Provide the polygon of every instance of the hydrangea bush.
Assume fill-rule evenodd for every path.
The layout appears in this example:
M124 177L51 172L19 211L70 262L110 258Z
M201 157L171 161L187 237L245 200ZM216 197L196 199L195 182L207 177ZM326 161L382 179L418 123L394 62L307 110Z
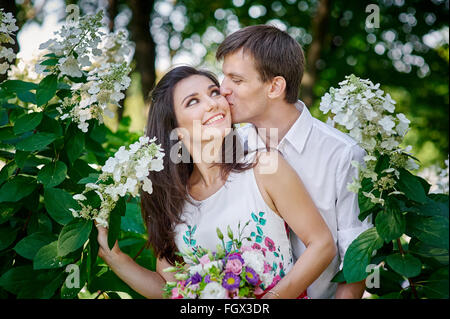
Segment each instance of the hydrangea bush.
M103 116L111 116L110 106L118 105L130 83L130 64L135 46L129 41L127 31L121 30L110 34L102 21L102 12L85 16L64 25L53 38L41 45L36 64L24 66L25 61L18 60L17 66L8 64L12 61L12 53L1 44L13 42L11 37L17 29L13 16L0 10L0 55L7 58L1 69L3 74L9 69L9 78L0 85L0 298L113 298L118 296L115 292L126 293L135 298L142 298L114 275L98 256L97 230L92 219L110 228L108 242L114 244L117 238L123 251L135 257L136 261L149 268L155 268L155 258L147 247L147 236L141 217L138 197L139 187L151 193L151 181L147 178L149 170L160 170L163 153L156 141L128 132L129 119L124 118L114 134L102 124Z
M374 223L374 227L360 234L350 245L344 258L343 269L335 277L335 281L357 282L366 279L371 271L371 281L378 275L379 282L367 282L369 292L382 298L448 298L449 201L448 194L438 194L430 192L430 184L424 179L410 172L419 168L418 162L411 154L411 146L402 147L402 141L408 130L410 122L404 114L395 112L395 101L381 89L379 84L350 75L339 83L340 88L333 88L321 98L320 109L324 114L331 113L328 123L349 134L367 152L362 164L356 161L352 163L358 170L358 177L348 186L348 190L358 193L360 212L359 219L364 220L370 216Z

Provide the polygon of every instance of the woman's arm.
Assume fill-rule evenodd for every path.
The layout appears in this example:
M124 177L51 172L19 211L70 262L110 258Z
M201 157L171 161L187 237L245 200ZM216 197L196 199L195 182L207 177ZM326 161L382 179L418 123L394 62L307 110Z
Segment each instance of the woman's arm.
M262 194L269 206L283 218L290 227L306 246L306 250L296 262L293 268L272 290L275 294L266 294L265 297L272 298L277 294L282 298L296 298L310 285L317 279L330 263L336 254L336 246L330 231L296 172L291 167L278 152L267 152L260 155L260 160L255 169L255 176ZM272 169L268 169L268 165L272 165Z
M162 289L166 282L167 281L175 281L172 274L163 272L162 270L171 265L164 259L157 259L156 272L145 268L136 263L131 257L121 251L117 241L112 250L109 248L107 239L108 235L108 231L105 227L98 226L98 233L99 251L98 255L107 263L113 272L134 290L145 297L153 299L162 298Z

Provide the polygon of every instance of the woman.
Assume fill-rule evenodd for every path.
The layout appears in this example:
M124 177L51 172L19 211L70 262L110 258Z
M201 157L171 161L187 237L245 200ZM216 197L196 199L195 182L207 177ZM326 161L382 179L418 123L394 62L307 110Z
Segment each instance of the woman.
M227 152L225 138L232 130L229 104L220 93L218 80L211 73L184 66L173 69L163 77L152 92L152 104L150 108L146 136L155 137L165 150L176 150L164 158L164 170L149 176L153 183L153 194L142 193L142 214L149 233L149 241L157 258L156 272L151 271L138 265L128 256L121 252L117 243L112 250L108 249L106 228L99 227L99 255L122 280L142 295L149 298L162 298L162 288L167 281L175 281L172 273L164 273L164 269L172 265L177 258L175 253L188 248L194 250L199 246L214 250L219 241L216 234L217 226L223 230L229 225L236 235L238 225L251 221L245 235L252 239L252 244L265 249L274 279L273 284L268 287L264 298L297 298L318 277L335 256L336 248L330 232L298 176L277 152L264 152L257 154L255 164L248 163L256 156L248 155L244 161L236 159L230 163L223 163ZM289 226L305 244L307 249L294 265L285 224ZM177 163L178 154L182 156L186 149L190 156L188 161ZM239 143L232 143L231 153L237 155Z

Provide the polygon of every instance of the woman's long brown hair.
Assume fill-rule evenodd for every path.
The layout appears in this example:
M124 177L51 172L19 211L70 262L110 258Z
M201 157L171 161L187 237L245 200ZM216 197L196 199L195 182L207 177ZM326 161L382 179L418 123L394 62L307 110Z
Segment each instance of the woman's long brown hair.
M146 136L155 137L165 152L164 160L164 169L159 172L150 171L149 177L153 185L153 193L141 192L141 199L142 215L149 234L149 242L157 258L165 258L172 264L179 259L175 253L177 249L175 242L175 226L182 222L181 215L185 201L189 201L187 186L189 178L194 168L192 158L187 162L174 163L170 158L169 153L178 141L170 138L172 132L178 125L174 110L173 99L174 89L177 83L190 76L199 75L207 77L219 87L219 82L212 73L185 66L181 66L171 70L161 79L150 94L151 102L147 124ZM251 168L254 164L244 163L236 158L237 148L241 146L237 137L233 135L233 163L222 162L216 165L220 165L222 176L226 177L232 171L241 171ZM222 148L222 159L225 155L224 142ZM233 129L230 134L234 134Z

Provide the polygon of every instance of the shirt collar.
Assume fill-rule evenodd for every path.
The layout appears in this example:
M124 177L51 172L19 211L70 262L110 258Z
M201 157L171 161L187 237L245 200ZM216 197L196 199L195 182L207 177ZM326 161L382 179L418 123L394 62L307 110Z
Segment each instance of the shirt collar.
M280 142L278 148L282 147L285 143L289 143L296 149L299 154L301 153L306 143L309 134L312 127L312 116L308 109L302 101L298 100L295 104L296 107L301 113L297 120L294 123Z

